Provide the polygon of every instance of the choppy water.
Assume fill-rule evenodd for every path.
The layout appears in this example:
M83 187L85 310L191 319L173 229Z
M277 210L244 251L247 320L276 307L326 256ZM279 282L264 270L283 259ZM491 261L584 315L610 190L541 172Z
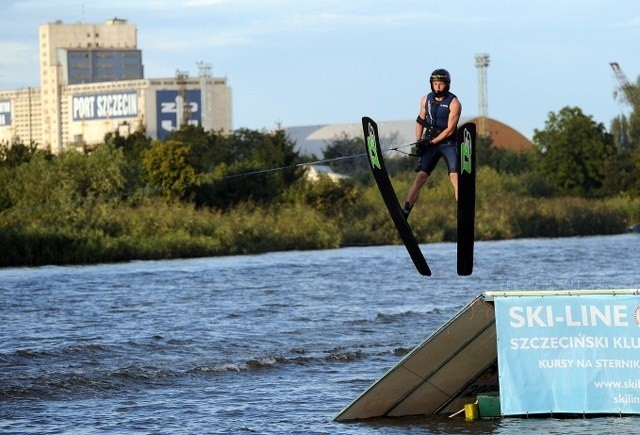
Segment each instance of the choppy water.
M421 246L435 275L428 278L417 274L403 246L352 248L322 251L275 253L263 255L66 267L15 268L0 270L0 433L279 433L505 433L520 432L573 433L636 432L639 419L635 417L570 420L540 419L504 419L467 423L462 419L434 418L388 419L344 424L332 422L335 415L476 295L488 290L640 288L640 234L627 234L618 236L523 240L476 243L476 263L472 277L456 276L455 244L431 244Z

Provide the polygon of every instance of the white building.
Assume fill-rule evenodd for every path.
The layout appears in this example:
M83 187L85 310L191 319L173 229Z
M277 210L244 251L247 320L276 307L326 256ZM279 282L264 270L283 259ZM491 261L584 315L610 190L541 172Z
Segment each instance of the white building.
M201 67L198 77L190 78L188 73L178 72L174 78L145 79L142 61L142 52L137 46L137 28L125 20L115 18L103 24L65 24L59 21L40 26L40 88L0 91L0 142L12 143L19 140L26 143L35 142L41 147L57 153L70 146L100 144L107 133L118 131L123 135L142 126L149 137L161 139L184 124L202 125L205 130L232 131L231 91L226 78L212 78L209 67Z
M334 172L330 166L326 165L305 165L305 178L310 182L314 183L325 177L332 181L336 183L349 178L349 176L342 174Z

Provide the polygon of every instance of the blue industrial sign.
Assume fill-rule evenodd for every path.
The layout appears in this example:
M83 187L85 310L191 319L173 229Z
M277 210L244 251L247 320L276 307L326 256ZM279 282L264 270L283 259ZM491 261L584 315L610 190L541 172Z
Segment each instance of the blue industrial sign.
M0 126L6 126L11 125L11 101L5 101L7 100L3 101L0 101Z
M501 410L506 415L565 413L595 413L640 414L640 295L579 295L544 297L498 297L495 301Z
M156 92L157 110L158 139L164 139L168 133L180 128L182 124L193 125L199 125L202 119L201 108L201 94L200 90L187 90L182 92L171 90L160 90Z
M138 101L137 92L133 91L128 92L110 93L72 96L72 115L74 121L120 118L134 118L138 116Z

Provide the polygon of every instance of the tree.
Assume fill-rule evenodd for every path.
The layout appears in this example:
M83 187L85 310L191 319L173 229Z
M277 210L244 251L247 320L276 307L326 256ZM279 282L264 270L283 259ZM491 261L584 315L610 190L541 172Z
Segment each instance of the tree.
M154 187L160 189L161 195L170 199L187 199L192 191L194 186L200 183L196 170L190 163L191 151L189 146L182 142L174 140L161 141L157 140L153 142L151 147L143 152L142 166L144 179Z
M335 138L323 148L323 153L324 159L333 160L328 163L335 172L349 176L355 180L367 180L369 176L369 165L366 159L365 150L362 138L352 138L343 133L341 136Z
M531 169L531 153L528 151L515 151L507 149L503 149L495 147L490 137L485 137L479 136L476 144L477 154L477 167L488 166L494 169L499 173L503 173L518 174L526 172Z
M585 196L601 196L605 177L605 163L609 161L614 154L613 136L607 133L603 125L595 122L591 116L586 116L578 107L565 107L557 113L550 112L544 131L535 130L533 140L537 150L537 171L547 179L557 190L561 194Z
M214 146L216 143L215 136L206 132L202 126L186 125L182 125L179 129L171 132L164 140L171 140L183 143L188 145L190 150L190 164L200 172L206 172L212 168L212 161L215 160L215 154L221 151Z
M69 227L81 227L101 218L100 209L106 204L117 204L121 198L126 183L125 174L125 160L122 152L110 145L101 145L89 154L84 154L74 149L65 150L61 154L53 156L42 153L35 153L30 161L12 169L10 178L0 191L0 206L13 209L14 215L26 221L44 221L51 229L58 225ZM0 180L6 174L3 169L0 173Z
M286 187L290 185L301 176L303 171L295 166L299 159L298 153L294 149L295 145L281 129L269 132L244 129L238 129L231 133L205 131L201 126L182 126L179 130L175 131L164 141L155 141L152 147L144 152L143 167L146 180L163 191L164 195L175 199L190 200L199 206L211 206L223 209L241 201L268 202L278 197Z
M127 189L132 191L143 184L142 165L142 161L144 152L151 147L152 140L146 136L143 130L137 129L136 131L126 136L122 136L118 130L113 133L107 133L105 136L105 144L109 145L122 150L126 163L126 169Z
M18 141L11 144L4 142L0 142L0 167L15 167L21 164L29 162L34 155L38 153L50 156L50 152L39 150L36 143L33 142L26 146L23 142Z
M206 183L198 190L197 201L198 205L208 205L220 208L225 208L241 201L268 202L279 197L285 189L302 176L303 170L295 167L300 155L294 150L295 143L290 140L282 129L271 131L260 131L245 129L239 129L230 134L209 133L209 150L201 154L209 169L205 177Z
M614 138L614 142L617 154L609 169L620 175L617 178L608 180L606 187L607 193L613 194L623 192L628 192L636 196L640 190L640 76L636 85L627 85L624 89L625 99L631 106L632 110L629 116L621 115L613 119L611 123L611 132Z
M611 132L614 137L617 150L622 152L627 151L632 152L640 147L640 76L635 85L629 84L624 87L624 100L631 106L632 112L627 116L622 114L612 120L611 125Z

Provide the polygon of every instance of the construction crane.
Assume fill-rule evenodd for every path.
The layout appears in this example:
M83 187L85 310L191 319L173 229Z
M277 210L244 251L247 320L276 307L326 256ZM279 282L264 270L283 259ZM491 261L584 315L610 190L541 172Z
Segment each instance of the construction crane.
M613 95L614 99L622 101L630 102L632 101L631 88L631 84L627 77L617 62L610 62L610 65L612 68L619 85L619 89L615 89Z

